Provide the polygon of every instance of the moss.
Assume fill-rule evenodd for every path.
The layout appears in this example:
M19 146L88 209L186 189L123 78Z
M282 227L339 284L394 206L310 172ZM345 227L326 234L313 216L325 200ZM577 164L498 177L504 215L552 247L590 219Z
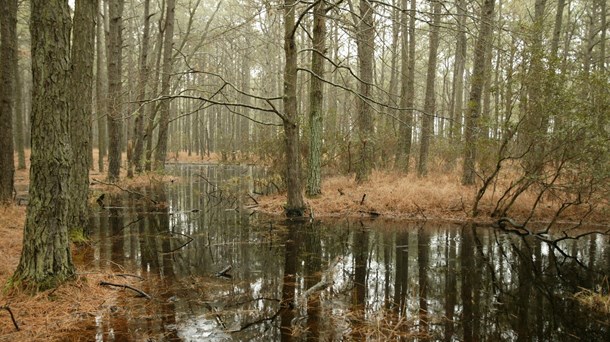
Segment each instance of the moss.
M87 244L90 240L88 236L86 234L83 228L72 228L69 233L69 237L71 242L77 245Z

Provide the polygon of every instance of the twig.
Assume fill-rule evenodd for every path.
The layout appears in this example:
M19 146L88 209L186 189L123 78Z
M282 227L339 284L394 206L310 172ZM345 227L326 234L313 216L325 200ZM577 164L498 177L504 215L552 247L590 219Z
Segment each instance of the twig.
M130 277L136 278L140 280L144 280L144 278L138 275L126 273L116 273L118 274L113 274L113 276L121 277L125 278Z
M12 311L10 308L8 304L5 305L0 307L0 309L2 309L7 310L16 329L16 331L20 331L20 329L17 322L16 321Z
M248 196L254 201L256 205L259 205L259 202L249 193L248 192Z
M360 202L360 205L363 205L365 200L366 194L367 193L363 194L362 198Z
M112 183L105 182L95 179L91 179L95 182L105 185L117 187L119 189L128 193L136 195L146 199L150 201L155 204L158 204L158 202L143 194L132 190L126 189L116 184Z
M111 286L124 288L129 289L135 292L136 292L141 296L146 298L150 300L152 297L143 291L129 285L123 284L118 284L102 281L100 281L99 285L102 286Z

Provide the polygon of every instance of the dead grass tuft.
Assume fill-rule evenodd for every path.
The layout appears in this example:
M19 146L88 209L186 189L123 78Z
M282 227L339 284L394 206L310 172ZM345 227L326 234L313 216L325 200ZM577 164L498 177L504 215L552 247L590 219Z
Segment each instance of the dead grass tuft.
M595 291L587 289L583 289L574 295L575 299L582 305L594 311L604 315L607 317L610 315L610 284L608 278L606 278L601 282L603 283L597 287L599 288Z

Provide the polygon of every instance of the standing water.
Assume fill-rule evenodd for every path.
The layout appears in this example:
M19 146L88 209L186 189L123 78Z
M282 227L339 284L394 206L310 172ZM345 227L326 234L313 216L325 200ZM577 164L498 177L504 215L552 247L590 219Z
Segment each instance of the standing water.
M105 197L105 207L92 216L93 251L83 257L85 262L101 269L110 267L116 274L113 283L127 284L150 295L151 299L139 297L135 291L121 290L114 301L106 303L105 312L92 323L87 340L110 341L134 340L171 341L377 340L508 341L608 341L610 318L575 301L574 293L607 284L610 266L609 236L593 234L575 240L565 239L555 245L532 237L521 237L484 226L373 221L349 218L322 222L287 222L252 213L255 201L248 193L268 190L254 167L202 165L175 165L169 169L175 180L160 190L139 190L144 196L128 193Z

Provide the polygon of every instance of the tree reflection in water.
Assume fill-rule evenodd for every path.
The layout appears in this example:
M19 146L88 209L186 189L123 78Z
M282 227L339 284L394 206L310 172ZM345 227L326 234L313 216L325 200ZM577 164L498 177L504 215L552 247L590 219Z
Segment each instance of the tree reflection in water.
M320 222L281 222L243 210L253 203L246 193L256 191L252 177L264 177L263 172L252 167L176 166L175 173L179 180L160 190L143 189L157 204L128 195L110 197L109 208L97 212L92 219L94 248L92 264L140 277L129 276L122 280L150 293L154 298L148 302L127 292L105 309L113 312L96 321L95 337L106 340L324 340L482 340L605 340L610 333L608 318L580 306L571 296L582 287L592 289L608 275L610 251L608 236L593 235L577 240L565 240L558 246L572 257L566 257L547 243L534 238L509 235L494 228L443 224L344 219ZM217 277L217 272L231 265L227 277ZM321 289L312 293L305 292L316 285ZM330 287L324 284L325 278L331 278Z

